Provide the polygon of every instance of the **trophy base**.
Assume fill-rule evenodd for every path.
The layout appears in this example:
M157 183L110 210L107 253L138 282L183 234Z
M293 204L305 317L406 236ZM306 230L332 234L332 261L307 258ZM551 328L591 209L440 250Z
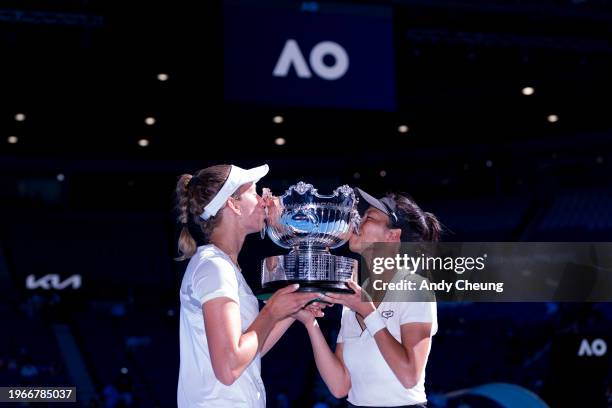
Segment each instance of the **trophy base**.
M298 292L319 292L323 293L327 292L351 294L355 292L347 286L346 282L340 281L329 281L307 280L301 280L298 279L294 280L287 280L275 281L267 283L256 293L256 297L261 300L267 300L278 290L292 284L296 283L300 285ZM315 301L319 301L316 298Z
M296 283L300 284L299 292L322 292L355 293L346 285L347 281L357 276L357 260L346 257L333 255L326 250L311 248L295 248L289 254L267 257L262 261L262 289L258 292L257 297L264 300L270 297L275 291L288 285Z

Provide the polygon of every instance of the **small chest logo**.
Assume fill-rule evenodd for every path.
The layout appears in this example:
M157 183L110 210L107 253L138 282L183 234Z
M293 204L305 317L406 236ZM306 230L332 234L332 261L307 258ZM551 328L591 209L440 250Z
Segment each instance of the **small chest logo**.
M394 311L392 310L386 310L381 313L382 317L386 318L387 319L391 318L394 314Z

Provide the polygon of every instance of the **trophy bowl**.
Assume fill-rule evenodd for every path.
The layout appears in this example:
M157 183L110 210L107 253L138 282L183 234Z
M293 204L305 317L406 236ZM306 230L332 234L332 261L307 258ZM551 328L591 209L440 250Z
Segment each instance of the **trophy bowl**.
M331 195L322 195L310 184L300 182L290 187L281 197L272 197L267 190L263 197L268 202L265 232L272 241L283 248L290 249L289 253L265 258L262 263L261 289L258 293L259 299L265 299L278 289L294 283L300 284L300 291L323 292L337 292L354 293L345 283L357 275L357 260L347 257L332 255L329 250L339 247L348 241L353 231L358 227L360 219L357 209L358 200L352 188L347 185L336 188Z

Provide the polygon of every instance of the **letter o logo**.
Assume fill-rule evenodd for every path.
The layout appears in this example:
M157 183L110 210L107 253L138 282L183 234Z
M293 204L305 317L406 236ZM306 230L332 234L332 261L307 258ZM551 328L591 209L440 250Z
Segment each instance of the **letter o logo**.
M598 338L593 341L591 345L591 349L593 353L597 356L602 356L606 353L607 349L607 345L604 340Z
M317 44L312 50L309 57L311 67L319 77L328 80L334 80L343 76L349 68L349 60L348 55L342 46L337 43L330 41L324 41ZM327 55L332 55L335 60L334 64L330 67L323 62L323 58Z

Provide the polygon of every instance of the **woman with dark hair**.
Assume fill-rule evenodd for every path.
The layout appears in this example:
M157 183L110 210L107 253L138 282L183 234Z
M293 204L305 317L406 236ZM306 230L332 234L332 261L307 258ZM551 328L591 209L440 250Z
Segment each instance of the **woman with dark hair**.
M266 204L256 191L256 182L268 173L268 165L247 170L231 165L216 165L201 170L192 175L181 175L177 185L178 219L182 226L178 244L180 256L177 260L190 259L180 288L180 365L177 396L178 408L205 407L266 407L265 390L261 378L260 360L296 319L292 316L319 295L315 293L294 293L298 287L294 285L278 290L261 310L238 265L238 257L246 235L260 231L264 224ZM207 244L199 247L189 231L189 226L201 229ZM320 310L311 310L300 315L321 315Z
M372 301L362 301L362 288L353 281L348 284L354 290L354 294L326 293L322 300L343 305L342 319L335 352L330 349L313 315L300 314L299 318L306 326L311 342L317 366L321 376L334 396L340 398L348 395L348 407L425 407L427 402L424 384L426 363L431 349L431 339L437 330L436 302L410 301L399 302L387 293L383 298ZM363 214L359 232L354 234L349 241L350 249L368 260L377 245L382 243L390 252L398 253L401 242L437 242L440 235L440 224L433 214L425 212L409 197L399 194L389 194L379 200L359 189L355 189L368 206Z

